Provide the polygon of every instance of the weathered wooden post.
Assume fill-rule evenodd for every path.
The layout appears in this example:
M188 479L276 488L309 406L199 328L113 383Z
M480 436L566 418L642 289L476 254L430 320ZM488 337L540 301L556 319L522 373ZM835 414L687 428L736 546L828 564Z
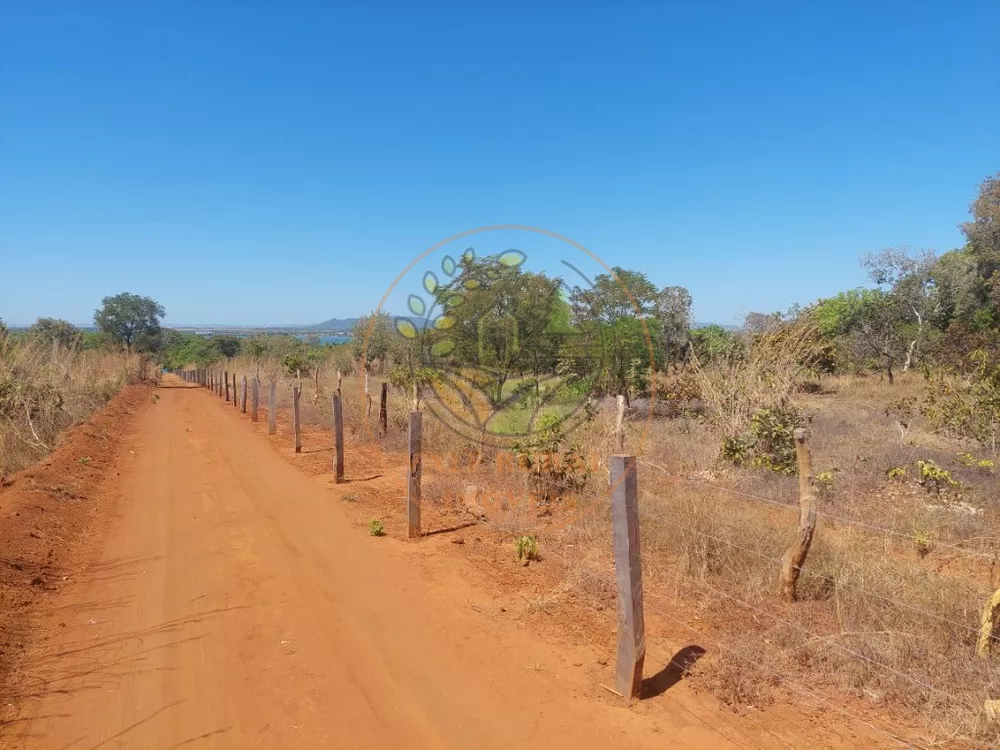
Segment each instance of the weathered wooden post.
M229 401L229 384L228 371L224 371L225 393L225 397L227 404Z
M799 502L800 507L798 537L791 547L783 554L780 581L782 594L786 600L795 602L797 581L809 550L814 533L816 521L816 509L810 453L807 443L807 431L803 428L797 428L794 433L798 474Z
M381 435L384 436L387 434L387 383L383 381L381 385L380 402L380 407L379 416Z
M620 454L624 454L625 436L624 420L625 410L625 400L624 395L617 395L617 413L614 432L616 451Z
M245 414L247 410L248 384L248 380L246 375L243 375L241 381L241 413Z
M334 450L334 458L333 465L335 480L335 484L343 483L344 479L344 442L343 417L341 395L339 391L333 395L332 400Z
M276 434L276 381L273 377L269 383L268 406L268 435L272 435Z
M292 402L294 441L295 447L294 449L296 453L301 453L301 435L300 408L299 404L301 391L299 385L293 386L293 398Z
M233 402L234 409L238 409L239 407L238 391L237 380L237 376L234 371L232 380L233 394Z
M421 484L422 468L421 449L422 415L419 410L414 409L410 414L409 421L408 448L409 460L407 490L408 534L409 539L419 538L421 534Z
M259 391L260 381L259 376L256 375L252 383L251 400L251 421L255 423L258 421L259 401Z
M337 392L338 394L342 393L342 373L338 368L337 373Z
M640 545L640 529L638 509L637 464L635 456L625 455L611 455L610 460L611 502L613 530L613 546L618 595L618 626L619 632L615 682L616 689L627 701L640 696L645 649L644 616Z
M366 414L366 422L370 417L373 405L370 390L369 373L365 370L364 379L364 394Z

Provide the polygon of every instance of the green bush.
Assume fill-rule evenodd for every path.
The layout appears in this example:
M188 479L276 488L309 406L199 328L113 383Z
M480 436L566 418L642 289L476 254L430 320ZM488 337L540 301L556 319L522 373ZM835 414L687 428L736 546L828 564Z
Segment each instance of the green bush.
M792 405L761 409L754 413L747 432L741 435L727 436L723 439L721 454L723 458L737 464L767 469L786 475L794 474L796 470L796 454L794 436L794 430L803 425L805 420L801 411Z

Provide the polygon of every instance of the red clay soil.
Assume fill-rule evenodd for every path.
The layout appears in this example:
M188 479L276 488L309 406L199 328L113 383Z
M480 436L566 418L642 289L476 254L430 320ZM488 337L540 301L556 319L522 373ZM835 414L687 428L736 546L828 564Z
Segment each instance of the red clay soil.
M600 686L611 681L614 610L559 588L567 573L548 561L524 569L512 564L509 540L482 526L463 526L460 510L429 507L425 527L436 532L417 543L401 540L401 476L392 456L352 447L346 485L331 484L329 436L307 431L306 454L293 454L284 425L275 438L208 392L167 377L155 403L146 389L130 389L67 440L45 464L17 476L0 494L0 539L5 543L2 612L5 722L0 732L0 746L22 748L79 747L186 748L493 747L600 748L871 747L887 745L885 737L822 714L778 709L754 718L737 716L691 688L666 661L687 642L653 619L649 623L651 650L668 656L647 665L649 697L628 707ZM390 537L372 538L363 526L377 511Z

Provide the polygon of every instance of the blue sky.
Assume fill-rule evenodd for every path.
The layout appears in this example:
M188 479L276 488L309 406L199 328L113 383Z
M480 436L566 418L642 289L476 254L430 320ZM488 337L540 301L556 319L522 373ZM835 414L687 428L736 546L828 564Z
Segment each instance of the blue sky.
M0 319L23 324L45 314L87 324L101 297L125 290L152 296L167 307L169 323L304 324L366 312L414 257L446 237L478 226L510 223L538 226L571 238L613 265L644 269L657 284L689 287L698 319L733 324L746 310L778 310L863 283L858 255L891 244L945 250L961 244L959 224L980 180L1000 169L1000 2L765 3L331 3L309 2L0 2ZM532 236L510 239L532 256Z

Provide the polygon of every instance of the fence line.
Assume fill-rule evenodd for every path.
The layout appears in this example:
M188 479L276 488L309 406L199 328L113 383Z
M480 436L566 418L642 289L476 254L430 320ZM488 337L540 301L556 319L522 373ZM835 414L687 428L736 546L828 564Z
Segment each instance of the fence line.
M641 458L639 463L657 471L662 475L674 480L711 489L743 498L753 500L792 511L799 511L798 507L781 501L728 487L712 482L697 480L674 473L659 465ZM827 513L817 510L815 515L835 522L854 526L908 540L910 539L906 534L890 528ZM967 549L936 540L935 546L951 550L964 556L976 557L993 562L1000 558L1000 550L993 553L982 552Z

